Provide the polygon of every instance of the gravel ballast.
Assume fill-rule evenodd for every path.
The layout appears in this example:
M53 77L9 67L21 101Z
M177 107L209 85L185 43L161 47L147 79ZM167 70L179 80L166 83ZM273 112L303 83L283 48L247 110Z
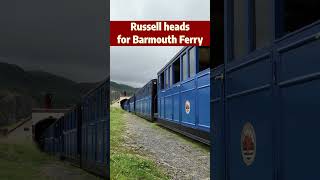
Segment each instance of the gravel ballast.
M208 147L202 147L200 144L182 137L176 133L160 127L154 123L151 123L133 114L125 113L124 117L126 125L125 141L125 145L142 155L152 159L173 179L210 179L210 152Z

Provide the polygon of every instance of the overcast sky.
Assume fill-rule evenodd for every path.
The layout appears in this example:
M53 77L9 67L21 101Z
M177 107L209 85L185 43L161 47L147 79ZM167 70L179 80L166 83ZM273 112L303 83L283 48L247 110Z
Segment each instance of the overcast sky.
M49 72L66 77L79 82L95 82L104 79L107 75L108 68L107 65L108 51L109 49L106 44L107 31L105 25L106 14L108 14L107 1L101 0L97 1L79 0L0 0L0 62L7 62L18 65L28 70L40 70Z
M110 0L110 20L210 20L210 0L135 0ZM157 72L183 47L157 47L153 46L151 47L111 47L110 54L111 80L121 83L127 84L136 87L140 87L150 80L156 77Z

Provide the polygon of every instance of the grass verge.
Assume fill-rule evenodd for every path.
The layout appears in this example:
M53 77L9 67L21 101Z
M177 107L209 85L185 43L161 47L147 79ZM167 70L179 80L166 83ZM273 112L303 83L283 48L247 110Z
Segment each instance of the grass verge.
M44 164L49 161L49 157L43 153L40 153L34 146L27 144L20 144L4 143L0 143L0 175L1 179L6 180L13 180L32 179L30 180L37 179L43 179L39 171L40 167Z
M0 142L0 180L45 180L66 179L70 179L74 177L93 180L98 178L76 167L71 166L68 162L62 162L58 161L56 157L47 154L39 151L33 144L29 143L21 144L17 144L10 142ZM63 173L59 174L61 170Z
M124 145L124 140L123 133L125 132L124 111L119 108L111 107L110 120L110 169L110 173L111 179L168 179L168 178L153 161L142 156L125 146Z

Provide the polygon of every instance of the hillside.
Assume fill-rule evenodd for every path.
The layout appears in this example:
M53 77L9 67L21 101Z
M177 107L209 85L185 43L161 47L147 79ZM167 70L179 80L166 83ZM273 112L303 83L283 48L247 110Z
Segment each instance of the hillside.
M116 83L118 82L111 81L110 84L110 100L113 101L113 100L118 98L120 96L124 96L124 93L125 91L127 96L131 96L135 93L134 92L138 90L140 88L135 88L127 85Z
M132 95L135 91L139 89L140 88L135 88L128 85L122 84L116 83L118 82L111 81L110 84L111 90L116 91L122 92L123 94L124 90L127 94Z
M57 107L61 108L68 107L78 102L83 94L84 94L89 90L95 87L97 83L77 83L73 81L60 76L54 75L46 72L38 71L26 71L18 66L10 64L4 63L0 63L0 91L7 91L14 92L28 96L32 97L34 107L43 107L44 95L47 93L53 93L53 107Z
M41 71L26 71L20 67L16 65L4 63L0 63L0 91L6 91L32 97L33 107L44 107L44 95L47 93L53 93L53 107L57 107L62 108L71 106L76 103L80 101L81 96L85 94L100 83L78 83L63 77L59 76L49 73ZM110 84L110 97L111 101L117 98L121 95L124 95L124 91L129 96L133 95L137 88L111 81Z

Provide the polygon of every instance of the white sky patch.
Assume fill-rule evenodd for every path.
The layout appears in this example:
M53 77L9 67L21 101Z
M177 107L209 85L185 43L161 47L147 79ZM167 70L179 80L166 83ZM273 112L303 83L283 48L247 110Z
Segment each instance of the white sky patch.
M141 87L146 83L157 76L157 72L183 47L172 46L172 47L149 46L151 47L111 47L110 52L110 60L111 80L121 83L127 84L136 87ZM210 0L131 0L110 0L110 19L115 21L116 20L210 20Z
M117 82L127 84L136 87L140 87L152 79L156 78L158 71L179 51L182 47L152 47L142 47L111 47L110 51L110 55L111 79Z

